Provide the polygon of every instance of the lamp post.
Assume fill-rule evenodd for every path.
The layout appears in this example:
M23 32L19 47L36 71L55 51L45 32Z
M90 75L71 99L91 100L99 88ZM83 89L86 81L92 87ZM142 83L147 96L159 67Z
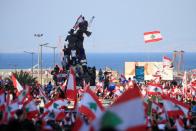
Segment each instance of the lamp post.
M31 68L32 72L32 77L33 75L33 55L36 53L32 52L24 51L24 52L32 55L32 64L31 62L32 66L32 70Z
M53 50L53 65L55 68L55 49L58 47L48 46L44 46L47 47L54 49ZM49 44L48 42L47 44Z
M41 81L41 86L42 84L42 47L47 45L49 43L44 43L46 44L42 44L38 45L40 46L40 63L41 75L41 79L40 77Z
M41 77L43 76L40 76L40 67L41 63L40 65L41 61L41 56L40 58L41 54L40 51L41 53L41 48L39 48L38 55L38 75L41 80L41 86L42 84L42 78ZM40 39L43 35L44 34L34 34L34 37L36 37ZM38 42L41 43L41 41Z

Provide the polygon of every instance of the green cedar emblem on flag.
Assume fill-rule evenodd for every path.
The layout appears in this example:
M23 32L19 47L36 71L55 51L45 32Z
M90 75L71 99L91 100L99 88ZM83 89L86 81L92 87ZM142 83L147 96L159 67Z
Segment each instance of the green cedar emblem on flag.
M59 105L56 103L54 103L53 106L56 110Z
M102 128L109 127L113 127L113 128L122 123L124 121L120 120L122 119L120 118L114 113L110 111L106 111L103 116L101 120L101 122Z
M151 39L154 39L155 37L155 35L153 33L151 36Z
M97 104L93 102L89 102L91 103L88 103L90 108L91 109L95 111L97 110Z

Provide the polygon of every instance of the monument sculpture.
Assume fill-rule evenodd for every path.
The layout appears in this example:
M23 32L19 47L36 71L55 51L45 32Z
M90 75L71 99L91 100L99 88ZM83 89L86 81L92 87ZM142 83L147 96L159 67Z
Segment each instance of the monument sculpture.
M85 16L80 15L72 29L68 32L68 36L67 34L65 41L69 44L65 45L64 46L63 53L64 51L64 56L62 61L62 65L63 69L65 72L69 71L70 66L72 66L75 70L76 75L77 85L82 85L84 79L86 82L90 82L91 85L95 85L96 71L95 67L89 67L87 66L87 62L85 50L83 45L84 41L84 36L85 34L88 38L89 37L91 36L91 32L89 31L88 30L89 23L93 23L92 22L92 21L94 18L93 16L90 21L90 22L88 22L84 17Z

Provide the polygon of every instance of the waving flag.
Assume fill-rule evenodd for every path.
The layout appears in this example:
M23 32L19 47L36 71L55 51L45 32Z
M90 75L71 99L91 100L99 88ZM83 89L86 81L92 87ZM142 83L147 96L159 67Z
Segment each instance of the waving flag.
M130 88L120 96L113 104L111 108L110 108L101 115L101 117L93 122L93 128L96 130L111 128L118 130L145 130L146 128L145 121L144 108L143 103L140 92L139 92L138 88Z
M76 23L74 25L73 29L75 29L75 30L79 27L79 23L83 22L84 20L82 15L80 15L77 19Z
M169 117L178 117L179 115L183 115L187 116L188 115L188 111L190 107L187 105L174 99L170 98L167 96L162 96L163 100L163 102L165 110L167 113Z
M38 110L36 105L33 99L31 98L32 99L28 99L28 100L25 104L25 110L27 114L27 118L31 120L32 118L36 118L38 114Z
M21 91L18 97L18 103L21 104L24 102L27 97L27 94L28 96L30 89L29 91L29 87L25 88L27 89Z
M12 75L12 79L14 87L16 88L19 93L21 90L22 92L23 88L13 74Z
M87 88L86 92L85 92L81 101L80 102L78 109L79 112L82 113L87 116L90 120L94 120L96 118L100 115L101 115L104 110L104 108L100 102L99 103L98 97L89 89L91 88Z
M154 31L150 32L145 32L144 35L144 39L145 43L156 42L160 41L161 39L162 41L162 36L160 32L161 31Z
M68 99L75 100L77 96L76 83L75 75L74 71L72 67L70 67L70 71L68 79L67 84L66 94Z
M0 111L3 110L4 110L5 104L5 93L3 89L1 89L0 92Z
M8 105L7 108L7 113L8 111L11 115L13 117L15 113L19 108L18 102L16 101L14 101Z
M148 94L154 95L157 94L162 94L162 86L159 84L157 84L149 83L147 87Z
M72 131L89 131L90 130L90 126L80 117L77 117L73 128Z
M165 56L163 56L163 68L167 67L171 68L172 66L172 61L169 57Z
M61 99L60 98L55 100L48 102L50 103L45 104L45 108L44 106L45 109L50 111L55 110L59 110L57 109L63 108L68 106L68 104L67 100Z

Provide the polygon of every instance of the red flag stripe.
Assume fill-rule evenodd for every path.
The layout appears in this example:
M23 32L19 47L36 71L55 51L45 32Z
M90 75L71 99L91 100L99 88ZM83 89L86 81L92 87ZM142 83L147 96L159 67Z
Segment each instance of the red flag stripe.
M140 91L139 91L138 87L134 87L135 88L130 88L121 95L113 104L114 105L116 105L120 103L125 102L130 100L135 99L139 97L141 97ZM136 86L136 84L134 85Z
M145 43L153 42L157 42L162 40L162 38L156 38L158 39L146 40Z
M145 32L144 35L155 34L157 34L161 32L159 31L153 31L151 32Z
M78 111L87 116L90 120L93 120L97 117L95 115L88 107L81 105L78 110Z
M86 92L89 93L96 102L101 110L104 111L104 107L103 106L100 102L97 96L92 92L90 88L87 88Z

